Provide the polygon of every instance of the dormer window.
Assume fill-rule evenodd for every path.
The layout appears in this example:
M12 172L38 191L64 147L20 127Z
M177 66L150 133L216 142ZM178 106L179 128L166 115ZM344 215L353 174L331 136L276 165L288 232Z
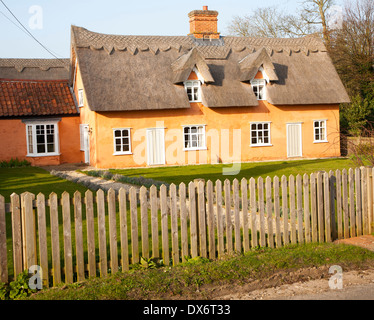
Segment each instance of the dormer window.
M185 87L189 100L189 102L201 102L201 82L198 80L189 80L184 83Z
M258 100L266 100L266 80L264 79L253 79L251 82L252 87L253 91L256 96Z

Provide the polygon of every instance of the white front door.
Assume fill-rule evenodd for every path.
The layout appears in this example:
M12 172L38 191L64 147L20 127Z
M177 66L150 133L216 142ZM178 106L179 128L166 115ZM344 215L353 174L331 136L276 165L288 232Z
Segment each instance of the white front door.
M164 128L150 128L152 129L147 129L147 164L150 165L164 165L165 163L165 147Z
M88 164L89 164L90 160L90 148L89 129L89 125L81 124L80 127L81 133L80 131L81 137L81 151L85 152L84 153L84 162Z
M291 124L287 124L287 156L290 157L302 157L302 124L300 123L289 123Z

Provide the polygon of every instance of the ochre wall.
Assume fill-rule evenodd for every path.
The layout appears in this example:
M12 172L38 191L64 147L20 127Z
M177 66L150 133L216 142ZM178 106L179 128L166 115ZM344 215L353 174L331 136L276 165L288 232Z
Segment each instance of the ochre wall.
M59 123L58 121L59 132L60 156L33 157L27 157L26 132L26 126L21 119L0 119L0 161L8 161L12 158L17 158L20 160L27 160L33 165L37 166L50 165L56 165L64 163L77 163L81 162L79 134L79 117L63 117Z
M259 105L255 107L221 108L207 108L201 103L191 103L191 109L115 112L108 112L98 113L90 111L87 102L81 110L81 123L90 124L91 135L90 140L91 145L90 164L99 168L110 168L143 167L147 166L146 149L147 151L146 128L165 127L165 133L166 165L178 165L212 163L224 163L287 159L287 123L302 122L302 148L303 158L323 158L340 156L339 121L339 105L287 106L274 106L264 101L259 101ZM205 125L207 150L195 151L183 151L183 125ZM271 121L271 146L261 147L250 147L250 122L262 122ZM113 128L131 128L131 155L114 155ZM327 118L327 143L314 143L313 120L323 120ZM78 71L75 90L82 87L80 76ZM191 75L190 79L195 79L197 75Z

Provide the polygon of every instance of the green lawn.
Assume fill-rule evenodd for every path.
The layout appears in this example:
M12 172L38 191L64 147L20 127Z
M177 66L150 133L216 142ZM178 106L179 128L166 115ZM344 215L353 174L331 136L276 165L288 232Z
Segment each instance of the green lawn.
M239 174L233 175L223 175L223 168L229 168L233 165L196 165L172 167L164 167L136 169L110 170L112 173L116 173L128 176L139 176L165 182L178 184L182 182L187 184L197 178L214 181L218 179L223 180L227 179L232 180L236 178L240 180L244 177L248 179L252 177L256 178L260 176L264 178L268 176L273 177L276 175L280 177L283 175L287 176L314 172L322 170L326 171L354 167L353 162L349 159L339 158L334 159L312 160L284 161L272 162L241 163Z
M20 194L27 191L35 194L42 193L47 197L51 192L55 192L59 196L65 191L69 192L71 195L77 190L83 193L88 189L86 187L64 180L52 175L48 171L35 167L23 167L21 168L0 168L0 195L5 197L6 202L10 202L9 196L13 193Z

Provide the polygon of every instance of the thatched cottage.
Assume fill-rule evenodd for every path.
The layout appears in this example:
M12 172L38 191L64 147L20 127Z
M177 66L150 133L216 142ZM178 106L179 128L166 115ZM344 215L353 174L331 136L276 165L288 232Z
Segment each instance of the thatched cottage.
M79 115L79 134L74 138L80 145L73 150L81 161L100 168L142 167L157 165L178 165L208 163L222 163L301 158L319 158L340 156L339 121L339 104L349 102L349 98L321 40L315 36L293 39L271 39L222 36L217 31L218 12L206 8L189 12L190 34L183 36L127 36L96 33L81 27L71 26L71 50L69 84L76 98Z

